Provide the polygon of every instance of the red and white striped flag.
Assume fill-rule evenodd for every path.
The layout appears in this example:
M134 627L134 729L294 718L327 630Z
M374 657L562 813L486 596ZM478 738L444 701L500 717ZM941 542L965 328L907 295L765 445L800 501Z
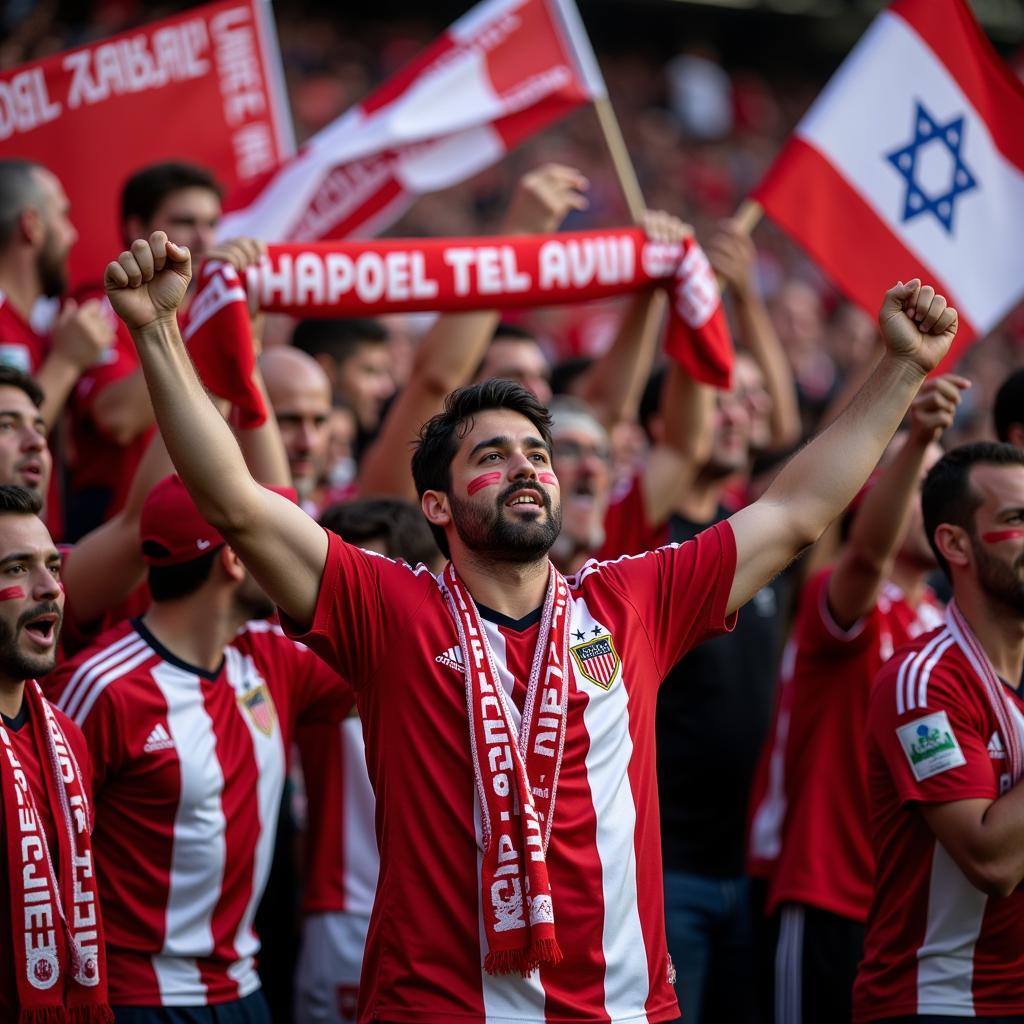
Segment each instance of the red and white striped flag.
M1024 224L1024 86L1000 60L963 0L898 0L878 16L798 126L794 135L754 194L769 216L808 250L852 300L874 314L885 290L897 281L917 276L934 285L958 310L961 325L946 362L951 365L970 342L989 332L1024 295L1020 253Z
M231 198L220 231L221 237L253 236L268 241L299 241L372 236L392 224L418 196L457 184L493 163L527 137L586 102L607 93L574 0L485 0L456 21L443 36L365 101L316 134L299 153L258 184Z

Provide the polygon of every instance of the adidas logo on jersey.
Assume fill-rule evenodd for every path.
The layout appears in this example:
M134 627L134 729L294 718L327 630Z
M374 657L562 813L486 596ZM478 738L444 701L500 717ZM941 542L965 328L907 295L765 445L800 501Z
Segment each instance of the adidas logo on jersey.
M152 752L174 748L174 743L163 724L159 722L151 731L144 746L144 752Z
M989 757L993 759L1003 759L1007 756L1000 736L998 732L994 732L988 742L987 746Z
M463 654L460 646L457 645L450 648L443 653L435 657L435 661L448 667L460 673L463 673Z

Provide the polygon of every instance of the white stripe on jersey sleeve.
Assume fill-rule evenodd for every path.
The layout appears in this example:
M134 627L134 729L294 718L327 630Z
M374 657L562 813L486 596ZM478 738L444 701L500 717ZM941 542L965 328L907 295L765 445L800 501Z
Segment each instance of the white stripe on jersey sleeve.
M140 644L146 644L134 630L107 647L103 648L86 660L76 669L63 692L57 706L69 717L77 721L76 715L81 702L95 678L104 671L135 652Z
M73 718L76 724L81 725L88 716L96 702L107 686L128 674L153 656L153 650L143 641L141 646L124 649L132 652L130 656L94 679L89 687L82 690L82 699Z

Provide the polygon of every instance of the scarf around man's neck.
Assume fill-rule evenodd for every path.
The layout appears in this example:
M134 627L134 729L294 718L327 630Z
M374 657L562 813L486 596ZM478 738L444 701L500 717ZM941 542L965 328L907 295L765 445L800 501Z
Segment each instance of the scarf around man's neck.
M1013 720L1013 713L1004 692L1004 688L980 642L967 621L954 598L947 605L945 616L946 625L973 669L988 699L1002 737L1012 783L1016 784L1024 774L1024 753L1019 733Z
M553 820L558 781L565 740L568 699L568 587L563 576L550 564L547 591L518 734L513 721L510 697L505 693L477 606L450 562L441 576L441 589L456 627L463 656L471 754L480 809L483 851L481 903L488 947L484 965L490 974L529 973L541 966L555 965L563 958L555 934L554 907L546 860Z
M30 735L41 763L44 791L57 833L58 865L54 866L39 809L7 728L0 723L0 797L3 803L6 862L10 896L13 961L20 1012L17 1024L112 1024L114 1017L108 1005L105 954L90 837L91 814L79 767L62 729L36 681L27 681L24 692Z

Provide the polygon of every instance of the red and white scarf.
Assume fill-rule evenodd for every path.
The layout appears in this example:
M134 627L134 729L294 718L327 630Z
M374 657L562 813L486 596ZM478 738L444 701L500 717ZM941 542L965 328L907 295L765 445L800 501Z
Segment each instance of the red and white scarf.
M1013 721L1013 714L1004 691L1004 687L997 675L987 655L954 599L948 603L945 615L946 625L972 667L987 696L1002 738L1012 781L1015 785L1024 775L1024 754L1019 733Z
M481 812L483 851L481 902L488 946L484 967L490 974L530 973L542 965L555 965L563 958L555 936L554 908L546 861L566 732L569 669L568 652L569 591L564 577L550 565L548 586L518 736L513 721L510 696L506 696L477 606L449 562L442 576L442 591L457 629L465 668L467 710L473 765Z
M36 681L27 682L24 693L32 739L40 757L46 797L58 832L59 870L55 869L37 804L7 729L0 723L0 796L3 802L4 829L11 910L12 945L21 1024L108 1024L114 1017L107 1003L105 955L90 838L91 813L79 766L61 728Z
M247 302L253 295L260 310L304 317L372 317L391 312L440 311L444 312L557 305L603 298L656 287L666 288L672 297L665 349L693 378L718 388L729 387L733 355L731 341L715 278L705 254L692 237L679 244L652 243L638 227L524 236L435 239L406 239L269 245L262 264L250 268L241 282L233 270L220 263L204 264L183 330L189 352L205 385L216 395L233 400L259 421L264 408L250 379L253 361Z

